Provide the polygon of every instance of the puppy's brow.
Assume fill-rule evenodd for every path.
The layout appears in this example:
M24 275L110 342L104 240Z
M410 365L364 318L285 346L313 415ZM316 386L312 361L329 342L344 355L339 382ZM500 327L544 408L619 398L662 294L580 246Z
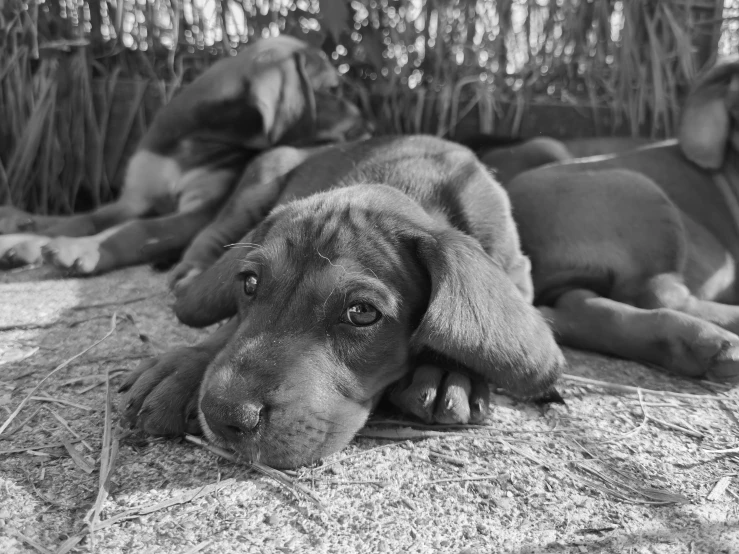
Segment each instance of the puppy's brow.
M269 261L264 249L260 245L258 249L255 249L248 252L240 262L241 268L249 265L265 266L269 265Z

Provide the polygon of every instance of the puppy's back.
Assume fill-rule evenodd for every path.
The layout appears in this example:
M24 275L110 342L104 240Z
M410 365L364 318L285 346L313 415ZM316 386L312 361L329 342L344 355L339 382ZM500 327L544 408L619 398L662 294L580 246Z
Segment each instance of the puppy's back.
M310 158L289 175L286 186L278 203L282 204L330 189L355 185L385 184L398 189L417 203L430 215L442 224L455 228L476 239L487 253L495 258L506 271L520 274L520 281L528 281L527 271L518 268L528 267L521 254L519 241L507 193L469 148L431 135L379 137L367 140L333 146Z
M413 136L387 136L333 146L310 158L291 173L279 202L281 204L329 189L360 184L382 183L399 189L427 208L436 209L442 204L454 204L455 198L461 195L467 183L465 175L484 170L471 150L458 144L431 136L417 135ZM443 189L449 186L454 187L454 194L443 194ZM486 187L495 186L493 179Z

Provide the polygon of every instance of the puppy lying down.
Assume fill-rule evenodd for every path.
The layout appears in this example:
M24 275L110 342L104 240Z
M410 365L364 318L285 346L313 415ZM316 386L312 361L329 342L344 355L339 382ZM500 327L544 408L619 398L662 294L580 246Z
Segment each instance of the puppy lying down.
M431 422L463 422L483 417L488 382L527 399L548 392L565 363L548 325L531 304L532 290L528 259L522 254L506 193L467 148L432 137L382 137L333 147L308 159L275 186L284 187L274 210L214 264L179 290L175 308L178 318L188 325L205 326L230 318L200 345L180 348L144 363L123 383L125 418L154 435L174 435L201 430L211 440L244 456L279 468L308 464L342 448L363 425L373 407L390 386L389 401Z

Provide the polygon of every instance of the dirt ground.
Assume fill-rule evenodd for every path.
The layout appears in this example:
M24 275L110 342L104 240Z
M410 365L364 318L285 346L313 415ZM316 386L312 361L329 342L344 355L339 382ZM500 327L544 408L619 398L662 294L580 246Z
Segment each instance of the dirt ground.
M349 447L315 467L302 469L287 476L314 493L321 505L287 486L183 440L156 440L135 434L114 439L118 397L115 390L123 374L148 356L196 340L208 332L179 325L171 313L164 275L142 266L91 279L63 279L48 269L0 273L0 425L12 419L0 439L0 552L87 552L392 553L739 553L739 394L711 384L672 377L660 370L580 352L567 351L570 367L559 387L568 405L539 408L494 394L494 407L485 427L431 430L405 423L371 422ZM116 328L101 343L62 367L32 392L50 371L108 335L114 313ZM113 408L106 410L108 376ZM636 388L603 387L605 382ZM97 504L100 513L87 516Z

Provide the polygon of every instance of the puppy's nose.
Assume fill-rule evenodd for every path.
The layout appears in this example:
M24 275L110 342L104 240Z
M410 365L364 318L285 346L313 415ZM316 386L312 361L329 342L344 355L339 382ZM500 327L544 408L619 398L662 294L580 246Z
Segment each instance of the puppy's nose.
M201 401L201 410L211 431L228 443L237 442L254 434L263 416L264 406L258 403L232 400L206 393Z

